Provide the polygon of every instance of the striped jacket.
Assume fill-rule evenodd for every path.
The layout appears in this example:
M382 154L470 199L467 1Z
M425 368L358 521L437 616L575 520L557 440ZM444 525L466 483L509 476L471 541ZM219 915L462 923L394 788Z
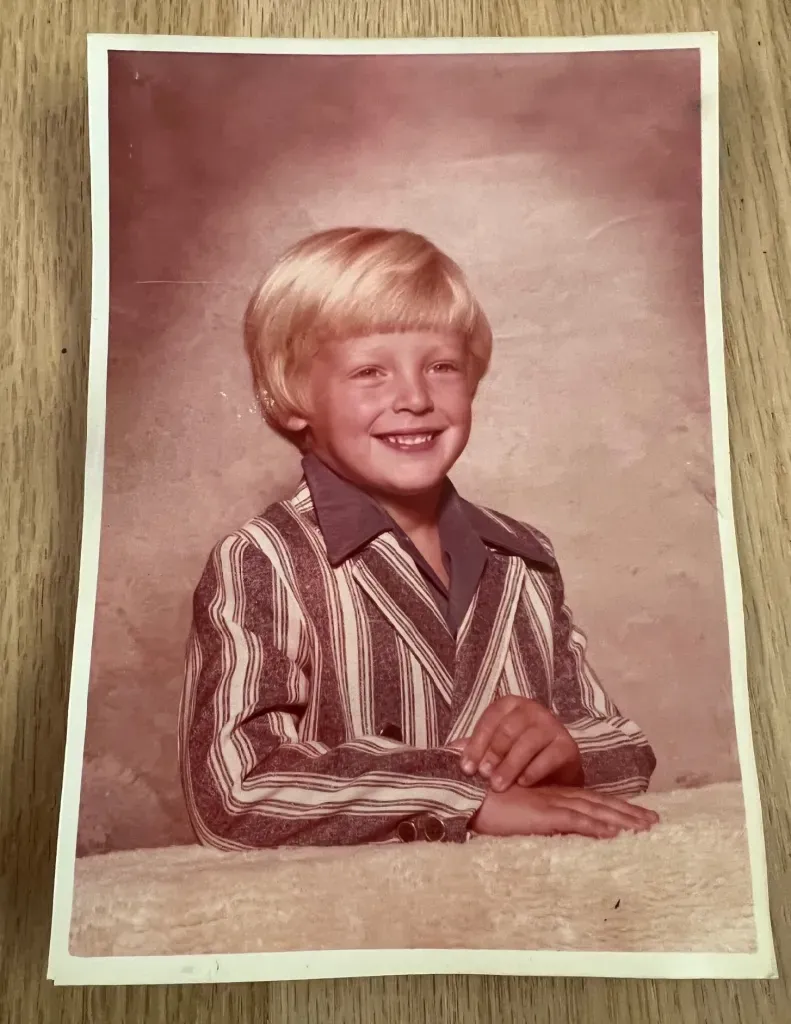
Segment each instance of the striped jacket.
M486 792L484 784L461 773L459 753L448 744L469 735L483 710L497 698L510 693L537 699L559 717L579 745L587 787L629 796L646 789L656 760L639 727L617 711L586 662L584 637L572 623L559 570L490 548L479 586L456 635L452 635L415 563L389 532L381 535L336 567L331 566L306 481L293 497L272 506L215 546L196 591L180 717L179 749L183 784L190 818L200 842L228 851L292 844L321 845L385 842L407 837L403 827L424 824L408 837L444 838L462 842ZM503 527L552 549L542 533L490 512Z

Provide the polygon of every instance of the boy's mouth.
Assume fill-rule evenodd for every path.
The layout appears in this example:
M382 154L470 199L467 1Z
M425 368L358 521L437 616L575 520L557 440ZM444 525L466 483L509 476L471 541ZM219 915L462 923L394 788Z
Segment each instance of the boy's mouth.
M396 451L412 453L422 452L432 448L442 431L438 430L429 431L399 432L376 435L378 439Z

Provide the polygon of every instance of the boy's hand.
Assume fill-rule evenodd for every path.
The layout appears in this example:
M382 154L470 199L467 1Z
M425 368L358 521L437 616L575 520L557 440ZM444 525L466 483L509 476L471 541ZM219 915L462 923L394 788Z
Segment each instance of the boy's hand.
M600 839L613 838L623 831L647 831L660 819L655 812L608 795L576 788L558 787L535 787L528 789L515 786L504 792L488 792L481 806L471 823L471 828L478 834L496 836L574 834Z
M516 781L523 786L533 786L542 782L571 786L581 786L584 780L579 750L574 740L555 715L537 701L517 696L506 696L496 701L486 709L462 749L461 768L467 775L478 773L489 781L492 788L499 792L505 791Z

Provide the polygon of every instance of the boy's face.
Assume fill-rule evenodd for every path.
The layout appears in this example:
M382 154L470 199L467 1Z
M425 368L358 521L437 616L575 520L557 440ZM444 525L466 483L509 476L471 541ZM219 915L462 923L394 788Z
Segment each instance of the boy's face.
M307 407L304 419L294 418L289 425L292 429L308 428L312 451L342 475L372 493L387 496L413 496L437 487L465 448L470 433L472 400L475 388L465 342L457 336L420 331L368 336L324 345L310 367L307 385Z

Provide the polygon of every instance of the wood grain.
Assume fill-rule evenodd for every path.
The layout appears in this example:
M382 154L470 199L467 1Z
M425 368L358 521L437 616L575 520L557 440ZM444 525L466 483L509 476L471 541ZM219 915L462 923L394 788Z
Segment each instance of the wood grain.
M1 123L0 296L3 339L0 354L0 546L0 858L3 929L0 939L0 1019L22 1024L35 1022L266 1021L272 1024L335 1020L373 1024L425 1021L472 1022L530 1017L531 1021L784 1022L791 1019L789 886L791 722L785 681L791 676L788 618L791 601L789 522L791 502L791 363L788 338L791 280L791 150L786 112L791 104L791 14L787 0L656 0L646 5L627 0L339 0L196 2L65 0L4 0L0 22ZM745 589L753 721L764 802L773 908L781 981L752 983L470 978L404 978L237 986L63 990L44 981L80 535L89 315L89 236L84 35L87 31L243 35L520 35L702 30L721 32L723 172L722 256L736 509Z

